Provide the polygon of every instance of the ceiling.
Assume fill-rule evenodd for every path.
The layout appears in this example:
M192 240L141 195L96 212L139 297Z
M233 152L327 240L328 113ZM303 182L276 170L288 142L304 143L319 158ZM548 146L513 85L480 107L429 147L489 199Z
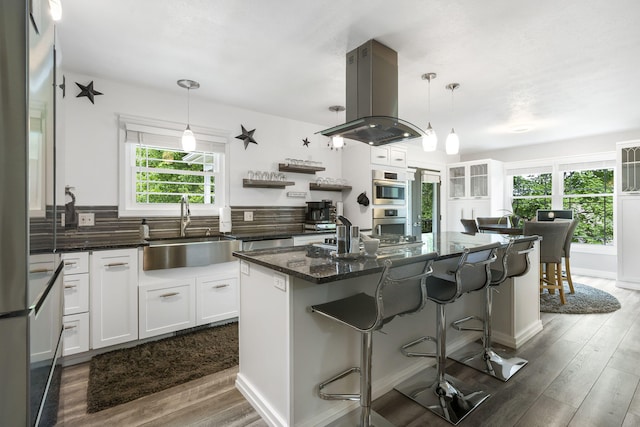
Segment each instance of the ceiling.
M443 149L446 134L454 127L461 140L461 154L614 132L640 129L640 24L640 3L636 0L547 0L525 1L492 0L476 1L454 0L312 0L63 0L63 17L58 26L63 69L101 78L180 93L175 81L184 78L200 81L201 87L190 95L220 103L317 124L328 127L344 122L344 113L329 112L328 106L345 104L345 53L373 38L399 52L399 116L425 129L429 120L439 136L439 149ZM437 78L431 82L430 115L428 111L428 83L420 78L425 72L437 72ZM461 84L453 94L444 87L453 81ZM529 132L513 132L528 127Z

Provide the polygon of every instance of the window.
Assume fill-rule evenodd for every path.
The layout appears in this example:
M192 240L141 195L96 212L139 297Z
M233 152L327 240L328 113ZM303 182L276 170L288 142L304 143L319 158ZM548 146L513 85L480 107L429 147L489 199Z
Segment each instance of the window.
M186 152L181 149L180 138L183 130L168 127L160 122L150 126L147 120L121 116L122 125L121 162L121 193L119 211L120 216L175 215L182 196L187 194L192 214L216 215L220 207L224 206L225 196L224 174L225 166L226 136L222 137L219 132L200 133L196 132L197 146L194 152Z
M571 161L550 159L546 162L529 165L525 162L507 165L506 172L511 184L512 206L514 214L526 219L535 218L537 209L570 209L574 211L574 216L580 221L574 235L573 242L592 245L613 246L614 242L613 208L614 153L605 153L598 155L575 157Z
M526 219L531 219L536 217L536 211L539 209L551 209L552 201L552 173L539 173L537 174L516 175L512 177L513 181L512 202L513 214Z
M605 245L613 245L613 169L594 169L590 170L563 171L564 192L563 197L563 208L574 210L574 216L578 218L579 222L574 234L574 242Z

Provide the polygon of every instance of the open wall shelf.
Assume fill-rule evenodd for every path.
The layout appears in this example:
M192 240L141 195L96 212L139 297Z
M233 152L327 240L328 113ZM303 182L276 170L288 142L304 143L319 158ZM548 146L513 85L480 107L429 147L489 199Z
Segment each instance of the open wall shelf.
M289 181L279 181L261 180L257 180L243 179L243 187L248 188L246 187L263 188L285 188L286 186L290 186L295 185L295 182Z
M326 170L325 167L316 166L298 165L293 165L289 164L279 163L279 171L286 172L291 172L309 174L314 174L317 172Z

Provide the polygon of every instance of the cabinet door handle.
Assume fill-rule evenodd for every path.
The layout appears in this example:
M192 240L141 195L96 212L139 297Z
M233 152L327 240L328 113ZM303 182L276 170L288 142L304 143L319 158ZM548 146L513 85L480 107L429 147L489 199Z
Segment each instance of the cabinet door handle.
M64 289L70 289L75 288L78 286L76 285L64 285Z
M118 262L114 263L110 263L105 265L106 268L122 266L128 266L128 263L126 262Z
M77 328L77 325L64 325L64 330L68 330Z
M53 269L47 268L41 268L37 269L34 269L29 271L30 274L46 273L53 272Z
M65 267L68 266L73 266L77 265L77 262L75 261L65 261L64 263Z
M178 292L171 292L164 294L160 295L160 298L166 298L178 295L181 294Z
M380 159L383 159L387 157L384 155L377 155L376 157Z
M227 284L217 284L219 285L215 285L212 287L216 289L228 287L231 285Z

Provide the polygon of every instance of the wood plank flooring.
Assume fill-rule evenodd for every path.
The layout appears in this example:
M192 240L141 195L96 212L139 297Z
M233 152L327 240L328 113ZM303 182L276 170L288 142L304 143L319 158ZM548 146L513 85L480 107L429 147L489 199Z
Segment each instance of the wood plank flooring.
M488 400L458 425L463 426L515 426L520 427L541 426L618 426L627 427L640 426L640 292L616 288L613 280L574 276L574 281L602 289L616 296L623 307L614 313L583 315L541 314L545 329L518 350L517 355L529 360L529 364L506 384L452 361L448 361L447 372L471 384L479 384L492 394ZM58 426L101 426L107 424L133 426L196 426L263 427L267 425L234 387L236 367L94 414L86 414L86 392L88 377L88 363L63 369ZM396 426L451 426L446 422L393 390L373 401L373 408Z

